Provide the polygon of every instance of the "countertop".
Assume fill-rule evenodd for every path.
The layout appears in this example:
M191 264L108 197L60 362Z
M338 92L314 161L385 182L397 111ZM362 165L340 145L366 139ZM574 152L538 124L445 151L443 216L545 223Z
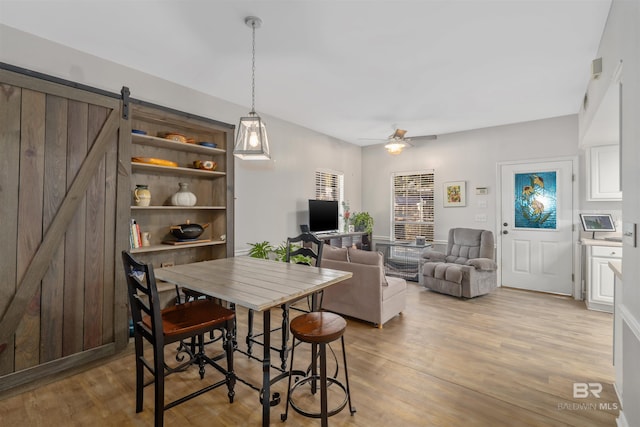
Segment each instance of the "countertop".
M613 270L613 271L615 275L618 279L622 280L622 270L621 261L619 260L613 260L608 262L609 269Z
M600 239L595 239L584 238L580 239L580 244L587 246L603 246L618 247L622 247L623 245L621 241L616 241Z

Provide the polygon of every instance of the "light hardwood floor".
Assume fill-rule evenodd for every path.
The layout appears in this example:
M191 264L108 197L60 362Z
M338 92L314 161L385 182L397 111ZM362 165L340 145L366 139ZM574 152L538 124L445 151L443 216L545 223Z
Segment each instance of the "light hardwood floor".
M615 426L618 402L613 388L612 345L612 315L586 310L583 303L568 298L501 288L488 295L471 300L463 300L430 292L409 281L408 306L404 314L391 320L381 329L349 318L346 340L353 401L358 413L351 417L346 409L330 419L330 424L344 426ZM27 392L0 400L0 426L67 426L140 426L153 424L152 387L146 388L144 412L136 414L134 408L134 362L131 352L112 359L103 365ZM238 382L234 404L228 404L225 389L217 389L167 411L164 420L167 426L260 426L261 411L256 391ZM257 385L261 380L261 364L236 354L236 372ZM198 376L195 368L167 380L167 398L190 387ZM272 425L317 426L320 420L305 418L290 410L287 423L280 422L282 404L272 408ZM601 383L603 388L600 398L573 398L573 383ZM239 312L240 335L245 331L246 314ZM286 380L274 387L284 395ZM210 368L204 378L220 378ZM302 360L306 354L300 350L295 360Z

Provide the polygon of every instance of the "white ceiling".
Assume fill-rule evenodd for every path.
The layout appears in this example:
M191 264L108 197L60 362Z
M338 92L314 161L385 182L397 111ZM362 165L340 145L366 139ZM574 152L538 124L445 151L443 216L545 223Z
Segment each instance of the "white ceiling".
M256 31L256 109L258 114L278 117L355 144L366 145L379 142L360 138L386 138L396 126L408 130L407 136L447 133L577 113L590 77L590 65L597 52L611 0L451 0L447 1L425 0L253 0L66 0L0 0L0 21L4 24L248 107L251 103L251 29L244 25L244 18L252 14L263 19L263 26Z

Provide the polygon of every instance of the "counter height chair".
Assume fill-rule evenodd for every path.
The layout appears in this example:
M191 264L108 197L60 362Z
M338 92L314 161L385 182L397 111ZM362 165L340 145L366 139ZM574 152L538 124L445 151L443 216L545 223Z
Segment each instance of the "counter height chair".
M143 406L143 390L146 385L154 384L154 415L156 427L163 426L164 410L168 409L215 388L227 385L229 402L232 403L235 395L234 388L236 379L233 368L233 357L232 334L235 322L235 313L208 299L191 301L161 309L153 268L153 266L136 261L127 251L122 251L122 258L128 289L129 300L133 322L136 365L136 413L142 412ZM164 398L165 378L170 374L187 369L192 364L198 364L200 377L203 380L205 364L209 364L224 375L224 379L204 387L165 405ZM212 359L204 353L204 335L216 329L224 334L224 354ZM165 362L164 348L168 343L180 343L176 359L183 362L176 366L170 366ZM144 339L151 344L153 360L148 360L144 354ZM144 379L144 368L153 375L153 380L145 384ZM192 346L184 343L189 340L196 343L197 353L191 350ZM226 356L226 369L216 362ZM189 358L183 361L186 354Z
M347 364L347 360L344 339L344 334L347 324L344 318L334 313L328 312L312 312L295 317L291 322L290 327L293 337L293 341L288 382L285 413L281 414L281 421L287 421L289 405L297 412L304 416L321 419L321 425L324 427L328 425L328 417L339 413L348 403L350 413L353 417L357 410L352 406ZM312 344L312 349L319 345L319 376L317 372L315 350L312 350L312 366L306 371L308 375L304 378L300 379L292 386L292 379L297 371L293 371L296 341ZM337 379L337 371L333 377L327 376L327 346L336 339L341 339L345 383ZM309 412L296 402L293 396L298 389L305 384L311 384L310 390L311 394L315 394L318 380L320 388L320 410L316 412ZM333 385L340 389L344 395L343 401L331 410L328 406L328 387Z
M314 234L308 232L304 232L298 236L287 239L285 257L284 261L288 263L292 262L314 266L320 266L324 242L318 239ZM288 354L290 347L288 346L289 336L289 328L288 330L290 304L288 303L281 306L283 313L281 326L271 331L280 329L282 333L280 346L272 346L271 349L278 352L281 359L281 367L282 371L286 370ZM253 325L254 311L249 309L248 318L248 331L246 339L247 347L247 353L251 356L253 344L264 345L261 340L262 334L253 334ZM313 304L309 302L310 309Z

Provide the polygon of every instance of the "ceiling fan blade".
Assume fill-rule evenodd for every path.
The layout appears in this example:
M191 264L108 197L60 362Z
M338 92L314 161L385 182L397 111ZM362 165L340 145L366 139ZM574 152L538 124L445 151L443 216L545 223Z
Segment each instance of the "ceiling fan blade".
M413 140L435 140L437 139L437 135L422 135L420 136L411 136L410 139Z

